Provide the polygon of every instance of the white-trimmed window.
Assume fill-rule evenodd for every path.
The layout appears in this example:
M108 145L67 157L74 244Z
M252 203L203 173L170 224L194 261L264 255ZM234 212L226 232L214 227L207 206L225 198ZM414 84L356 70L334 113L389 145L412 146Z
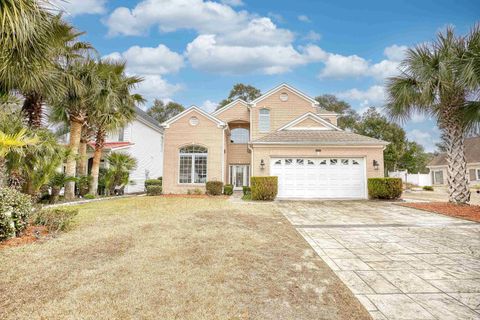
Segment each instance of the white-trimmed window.
M179 183L205 183L207 178L207 149L201 146L195 145L184 147L179 150Z
M262 132L269 132L270 130L270 110L264 108L259 110L259 131Z
M236 128L231 131L231 142L235 144L243 144L248 143L249 139L249 130L244 128Z

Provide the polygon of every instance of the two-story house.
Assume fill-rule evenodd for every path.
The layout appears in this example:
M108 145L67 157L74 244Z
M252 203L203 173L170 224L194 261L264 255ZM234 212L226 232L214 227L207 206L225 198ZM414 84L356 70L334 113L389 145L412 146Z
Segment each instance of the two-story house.
M236 190L249 185L250 176L279 176L279 198L336 198L355 199L367 197L366 179L370 177L383 177L383 152L386 142L342 130L337 127L337 114L319 108L317 101L289 85L282 84L249 103L241 100L236 100L211 114L193 106L162 124L164 128L164 166L163 185L164 193L186 193L188 189L204 188L206 181L217 180L233 184Z

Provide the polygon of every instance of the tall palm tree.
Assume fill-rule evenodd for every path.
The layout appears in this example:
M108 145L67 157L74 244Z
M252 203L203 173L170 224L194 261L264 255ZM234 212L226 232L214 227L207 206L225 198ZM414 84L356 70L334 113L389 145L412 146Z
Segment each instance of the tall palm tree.
M449 201L453 203L466 203L470 200L464 146L464 138L470 127L474 125L474 121L466 116L472 105L479 105L473 100L478 99L479 88L478 81L480 77L478 65L480 29L476 26L467 37L455 36L453 28L448 28L445 32L439 33L436 40L432 43L419 45L406 51L406 57L401 65L402 72L399 76L388 79L387 88L389 97L386 110L393 119L406 120L415 112L429 115L437 119L437 123L445 139L447 150L448 165L447 176L449 196ZM468 67L468 57L477 57L477 68Z
M125 63L109 61L104 61L99 63L99 74L102 84L102 88L99 94L95 100L97 106L90 115L91 123L95 128L95 149L94 153L91 173L92 177L89 193L94 195L97 194L100 162L107 133L120 129L135 118L135 105L138 103L143 103L144 99L138 94L132 94L131 91L142 79L138 77L125 75Z
M22 110L25 114L29 126L36 128L40 127L42 123L43 107L44 100L54 95L58 95L61 91L65 89L63 84L69 81L68 74L64 72L64 67L72 61L76 59L82 59L89 54L90 51L95 51L89 43L80 41L77 39L85 33L76 31L72 25L62 19L61 15L51 17L51 32L47 33L41 40L47 43L45 54L50 63L46 64L43 69L38 69L36 73L44 73L43 80L25 89L20 88L25 98ZM31 73L22 76L30 77Z
M77 159L82 129L86 121L89 110L96 106L92 104L100 89L102 87L98 77L97 65L95 61L90 60L84 61L75 61L74 63L67 65L65 71L71 80L67 84L66 94L52 101L52 119L68 119L70 131L69 138L69 142L70 154L66 161L66 167L65 172L68 177L76 177L76 171ZM75 197L75 181L67 181L65 188L65 199L70 200Z
M42 68L50 63L45 55L47 44L43 39L51 33L50 22L51 15L46 8L49 4L48 0L42 2L29 0L0 0L0 28L2 36L0 38L0 92L8 93L10 90L30 87L42 80L42 74L37 74L37 68ZM19 77L25 74L31 74L31 77Z

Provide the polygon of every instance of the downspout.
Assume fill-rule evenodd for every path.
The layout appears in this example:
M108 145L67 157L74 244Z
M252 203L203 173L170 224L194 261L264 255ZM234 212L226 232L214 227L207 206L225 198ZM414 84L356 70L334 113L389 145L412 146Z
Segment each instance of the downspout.
M225 125L223 128L222 146L222 165L221 169L222 181L224 185L225 183L225 151L226 153L225 146L225 131L227 130L228 126L229 125Z

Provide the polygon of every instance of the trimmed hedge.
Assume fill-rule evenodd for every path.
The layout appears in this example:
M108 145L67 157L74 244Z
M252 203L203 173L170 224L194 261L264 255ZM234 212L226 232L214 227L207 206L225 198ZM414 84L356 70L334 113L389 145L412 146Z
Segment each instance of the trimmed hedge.
M242 191L243 189L243 195L245 196L247 195L251 195L251 187L249 186L243 186Z
M222 194L223 188L223 182L219 181L208 181L206 184L206 193L209 195L214 195L212 196L220 195Z
M144 183L146 189L149 186L155 185L156 186L162 186L162 179L146 179Z
M402 191L402 180L399 178L368 178L368 194L371 199L397 199L401 197Z
M270 201L274 200L278 192L278 177L274 176L263 176L259 177L251 177L251 194L252 200L257 200Z
M423 188L422 189L426 191L434 191L434 188L431 186L423 186Z
M32 211L32 201L31 197L12 188L0 188L0 240L16 236L26 228L28 224L29 217Z
M227 195L232 195L233 193L233 185L229 184L226 184L224 187L224 194Z
M146 192L148 196L161 195L162 193L162 186L158 185L148 185L146 188Z
M58 208L50 208L41 210L35 213L33 221L34 225L41 225L46 226L49 232L54 232L67 231L72 228L73 220L78 213L78 209Z

